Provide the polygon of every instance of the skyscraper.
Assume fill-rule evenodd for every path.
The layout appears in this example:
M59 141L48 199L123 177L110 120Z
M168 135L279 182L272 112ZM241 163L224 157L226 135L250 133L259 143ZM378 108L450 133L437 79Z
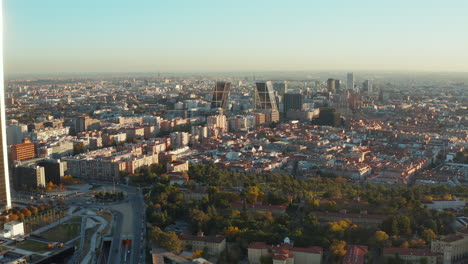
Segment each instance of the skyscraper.
M282 96L286 93L288 92L288 88L287 83L286 81L282 82L274 82L273 85L274 90L277 91L278 95Z
M330 77L327 81L327 90L330 92L334 92L335 90L335 80L331 78Z
M364 93L368 93L372 92L372 84L370 80L366 80L363 82L363 86L362 91Z
M269 81L265 82L257 82L256 85L254 93L254 99L255 109L273 109L278 111L275 98L273 89L272 85L273 84Z
M211 108L220 108L224 111L226 110L228 98L230 93L231 83L229 82L217 82L214 89L213 94L211 105Z
M0 49L0 57L2 61L0 64L0 208L7 209L11 208L11 199L10 192L9 173L8 165L7 148L6 124L5 103L5 93L4 84L3 65L3 49ZM2 6L0 3L0 28L3 28L3 13ZM3 33L0 38L3 43Z
M284 96L284 112L286 116L286 114L288 110L302 110L302 95L300 94L296 94L286 93Z
M271 119L268 119L272 122L275 122L279 120L279 111L274 94L273 86L270 80L266 82L257 82L254 92L254 105L256 110L261 110L259 111L267 113L270 115Z
M351 72L347 74L347 89L353 90L354 92L354 76L352 72Z
M334 80L335 84L335 92L339 93L340 91L340 80Z

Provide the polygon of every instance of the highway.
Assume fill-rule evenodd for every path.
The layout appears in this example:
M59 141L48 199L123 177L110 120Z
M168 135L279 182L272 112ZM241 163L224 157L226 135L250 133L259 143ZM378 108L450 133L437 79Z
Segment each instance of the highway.
M121 234L122 230L123 214L118 211L114 210L112 211L114 218L114 223L113 236L111 246L109 253L109 255L108 264L118 263L119 258L120 260L121 248Z
M111 210L114 218L112 238L112 242L110 246L109 255L107 263L112 264L116 263L133 264L145 263L145 237L146 233L145 214L145 206L143 196L139 188L125 185L115 185L117 191L122 191L127 195L126 199L127 201L109 204L103 203L98 203L91 201L84 195L80 195L72 197L68 197L63 201L70 206L78 206L92 210L100 208L105 208ZM128 239L132 240L130 245L123 245L122 241ZM112 186L103 184L100 189L110 188Z
M119 185L119 188L123 190L127 193L130 205L133 212L133 221L132 226L133 232L130 256L129 255L130 261L126 263L135 264L144 263L145 252L144 243L144 236L146 232L145 227L145 210L143 197L139 189L135 187L131 187L127 186Z

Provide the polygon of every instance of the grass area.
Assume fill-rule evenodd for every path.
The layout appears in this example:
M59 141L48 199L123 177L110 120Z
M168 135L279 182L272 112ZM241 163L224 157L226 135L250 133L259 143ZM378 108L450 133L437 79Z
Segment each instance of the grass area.
M23 249L39 253L43 253L49 251L53 250L52 249L48 247L49 246L45 243L40 242L32 240L27 240L15 246L18 248Z
M35 230L52 223L66 216L65 212L62 210L52 211L54 210L50 209L46 212L44 212L34 216L26 218L25 223L25 233L30 233L34 230Z
M67 223L61 224L44 232L40 234L43 238L48 240L58 242L62 242L64 243L80 235L81 223L71 223Z

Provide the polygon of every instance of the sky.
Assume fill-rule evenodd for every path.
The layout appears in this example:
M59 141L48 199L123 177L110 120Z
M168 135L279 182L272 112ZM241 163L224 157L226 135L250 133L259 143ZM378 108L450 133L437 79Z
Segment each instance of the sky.
M217 71L221 72L342 70L351 71L367 70L374 71L429 71L468 72L468 0L395 0L389 1L365 0L239 0L231 1L209 0L4 0L4 62L6 74L109 72L192 72Z

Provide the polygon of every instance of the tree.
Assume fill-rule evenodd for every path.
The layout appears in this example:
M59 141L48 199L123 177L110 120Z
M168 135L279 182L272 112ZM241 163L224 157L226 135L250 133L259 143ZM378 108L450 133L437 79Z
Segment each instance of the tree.
M238 236L240 232L239 228L234 226L228 226L230 227L225 227L223 233L229 241L235 241Z
M350 226L351 222L349 219L344 219L346 220L342 220L335 222L330 222L329 221L328 226L330 230L331 231L336 232L345 231Z
M372 237L374 241L379 243L382 242L383 242L389 239L389 237L387 233L383 231L379 230L375 232L373 237Z
M51 191L57 187L54 183L50 181L46 186L46 191Z
M249 186L247 189L246 198L247 202L251 204L255 204L257 201L260 195L260 191L259 187L255 186Z
M19 219L19 216L17 214L11 213L8 215L8 219L14 221Z
M30 211L31 209L32 214L37 214L39 210L38 209L37 207L31 206Z
M333 242L330 248L330 251L335 261L337 261L343 258L346 254L347 253L346 248L346 242L342 240L337 241Z
M24 208L21 210L23 214L27 217L31 216L32 215L31 211L27 208Z
M83 142L79 142L75 144L74 143L73 150L73 155L77 155L85 152L86 151L86 147Z
M154 240L159 246L165 249L174 253L179 253L182 249L182 243L178 237L174 232L166 232L162 231L159 227L153 227L150 234L150 239Z
M409 248L409 246L410 246L408 241L404 241L401 245L400 247L403 248Z
M424 229L421 235L421 238L425 240L428 244L429 243L434 239L436 238L436 234L435 233L432 229L428 228L426 229Z
M202 211L197 209L193 209L191 212L190 217L192 221L192 224L196 225L196 226L198 229L198 231L201 231L202 228L209 219L209 217Z

